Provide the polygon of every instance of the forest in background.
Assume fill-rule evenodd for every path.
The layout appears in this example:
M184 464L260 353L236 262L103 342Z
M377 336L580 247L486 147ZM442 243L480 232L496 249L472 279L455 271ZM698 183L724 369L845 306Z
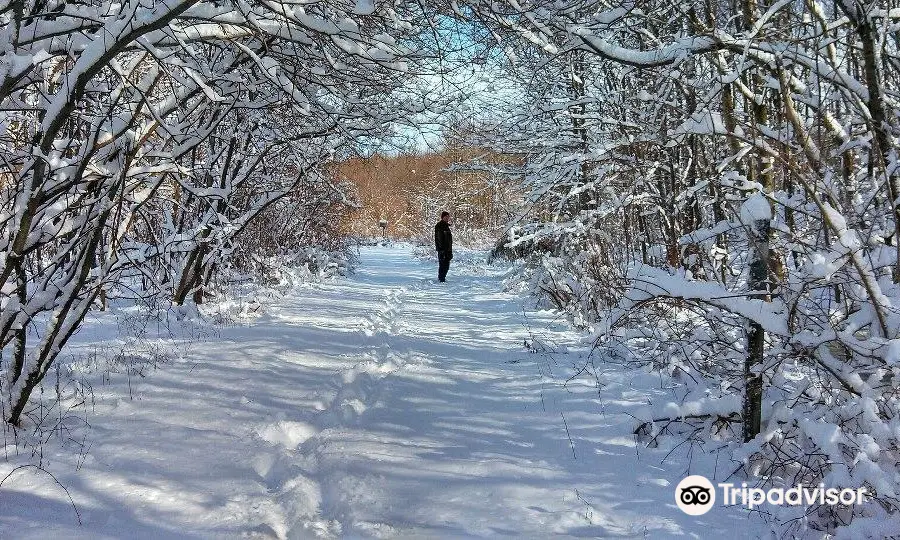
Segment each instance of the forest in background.
M481 242L490 244L503 233L521 206L523 191L515 179L482 170L470 170L464 164L475 157L497 163L503 162L503 158L475 148L452 148L426 153L406 153L394 156L377 154L364 158L353 158L333 165L334 175L352 184L358 206L349 208L340 229L355 238L381 237L382 233L379 221L387 220L386 235L395 239L430 239L430 231L444 210L452 213L456 242Z

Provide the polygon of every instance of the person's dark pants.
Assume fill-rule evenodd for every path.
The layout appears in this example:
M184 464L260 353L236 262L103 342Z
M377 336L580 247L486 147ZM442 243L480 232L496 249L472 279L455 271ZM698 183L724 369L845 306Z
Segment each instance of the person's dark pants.
M438 255L439 262L438 275L438 279L440 282L444 282L449 269L450 263L452 257L445 253L439 252Z

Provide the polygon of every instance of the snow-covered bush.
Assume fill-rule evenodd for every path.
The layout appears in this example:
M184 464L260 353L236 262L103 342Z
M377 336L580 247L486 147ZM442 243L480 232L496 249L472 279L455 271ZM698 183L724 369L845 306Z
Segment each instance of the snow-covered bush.
M680 2L642 1L606 11L579 1L554 3L469 2L502 43L523 89L495 130L496 150L524 156L523 166L514 172L531 191L531 208L502 246L510 253L527 257L537 292L592 330L597 351L664 375L678 398L649 409L635 427L653 443L688 438L734 464L733 472L749 482L788 487L798 482L845 488L866 487L874 499L865 505L766 509L782 534L824 534L878 538L900 532L900 477L897 343L900 338L900 238L897 80L900 51L890 36L899 18L881 2L843 0L834 3Z
M226 279L233 280L245 276L249 279L258 279L267 285L282 283L287 276L302 273L308 278L319 278L334 275L346 275L352 271L353 253L351 249L351 239L341 232L340 224L347 210L356 204L350 197L348 185L314 181L299 183L291 192L268 207L233 240Z

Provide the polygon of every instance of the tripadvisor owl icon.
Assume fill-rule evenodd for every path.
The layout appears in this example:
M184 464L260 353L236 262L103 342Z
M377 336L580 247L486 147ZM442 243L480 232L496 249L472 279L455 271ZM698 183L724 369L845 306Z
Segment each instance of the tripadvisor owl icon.
M715 489L711 482L705 477L698 475L692 475L683 479L677 486L675 492L676 505L684 512L689 515L697 516L705 514L713 507L715 500Z

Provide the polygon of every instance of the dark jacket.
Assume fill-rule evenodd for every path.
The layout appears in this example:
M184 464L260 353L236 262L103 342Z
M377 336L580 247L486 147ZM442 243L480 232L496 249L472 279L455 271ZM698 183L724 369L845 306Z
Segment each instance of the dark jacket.
M436 249L439 253L444 252L452 252L452 235L449 224L442 220L435 225L435 245Z

